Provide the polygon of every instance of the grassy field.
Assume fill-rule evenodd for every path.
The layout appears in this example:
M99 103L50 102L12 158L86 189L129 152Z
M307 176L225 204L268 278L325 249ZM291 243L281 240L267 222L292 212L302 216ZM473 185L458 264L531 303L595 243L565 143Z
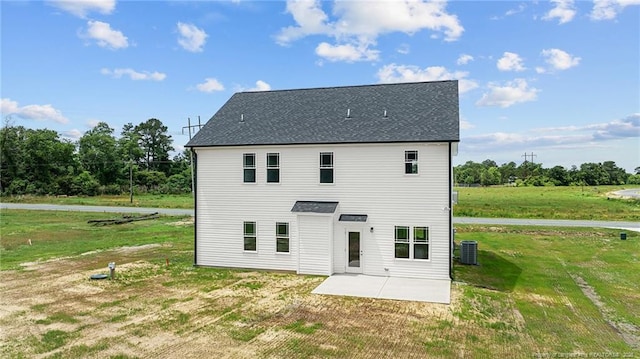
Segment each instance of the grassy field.
M194 200L192 194L178 195L165 195L144 194L140 195L135 195L131 203L129 195L116 196L112 195L94 196L90 197L84 196L33 196L29 195L19 196L4 196L0 197L0 202L15 203L44 203L66 205L83 205L106 206L140 207L161 208L173 208L188 209L194 207Z
M454 206L454 216L466 217L513 218L568 219L580 219L622 221L640 221L640 200L614 198L610 192L630 187L619 186L577 187L499 187L455 188L459 193L458 204Z
M462 217L575 219L607 220L616 221L640 221L640 200L629 200L613 198L609 193L627 187L621 186L601 186L599 187L503 187L455 188L459 193L459 202L454 207L454 215ZM32 203L51 203L56 204L122 206L170 208L193 208L194 203L191 195L146 195L134 196L134 202L130 203L129 196L64 197L4 196L0 198L1 202Z
M85 222L90 219L105 218L104 214L2 210L1 227L2 238L0 282L0 357L68 358L73 357L122 358L214 357L219 358L423 358L465 358L606 357L630 358L640 356L640 234L630 232L626 241L619 240L618 231L602 229L457 226L457 240L478 240L479 266L456 265L451 305L315 295L309 294L324 278L282 273L192 267L193 223L187 218L168 217L116 226L93 227ZM106 264L113 261L117 262L116 280L89 281L90 274L107 272Z

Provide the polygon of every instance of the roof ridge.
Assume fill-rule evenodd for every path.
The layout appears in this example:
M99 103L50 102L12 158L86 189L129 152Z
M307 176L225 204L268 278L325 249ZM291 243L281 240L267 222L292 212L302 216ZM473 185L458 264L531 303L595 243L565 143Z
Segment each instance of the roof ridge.
M401 85L424 84L442 83L449 82L456 82L459 80L452 80L423 81L401 82L371 84L337 86L311 87L305 88L278 89L274 90L260 91L242 91L236 92L236 94L257 93L262 93L269 92L267 93L278 92L303 91L310 90L320 90L341 89L356 88L371 87L392 86Z

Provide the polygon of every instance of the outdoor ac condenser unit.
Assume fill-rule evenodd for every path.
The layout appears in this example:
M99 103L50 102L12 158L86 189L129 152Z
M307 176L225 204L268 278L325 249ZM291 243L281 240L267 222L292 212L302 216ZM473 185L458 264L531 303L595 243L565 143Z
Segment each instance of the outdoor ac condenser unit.
M466 240L460 242L460 262L463 264L477 265L477 241L470 241Z

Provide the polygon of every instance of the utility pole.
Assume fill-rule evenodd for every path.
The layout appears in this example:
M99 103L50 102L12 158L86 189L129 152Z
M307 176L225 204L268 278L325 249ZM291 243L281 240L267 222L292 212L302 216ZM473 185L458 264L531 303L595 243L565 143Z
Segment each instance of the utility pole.
M130 203L133 203L133 177L132 168L133 162L131 158L130 157L129 163L130 185Z
M202 127L200 119L200 116L198 116L198 124L196 125L191 125L191 122L189 116L188 119L188 125L183 127L182 130L182 134L184 134L185 127L187 130L188 128L189 137L190 141L192 137L192 128L198 127L198 130ZM195 192L194 188L195 184L194 177L193 156L193 150L190 150L190 156L191 182L192 196Z
M524 162L525 178L527 177L527 158L529 158L530 157L532 165L534 162L533 158L538 156L532 152L530 153L532 154L527 154L526 152L520 157L524 157L525 158Z

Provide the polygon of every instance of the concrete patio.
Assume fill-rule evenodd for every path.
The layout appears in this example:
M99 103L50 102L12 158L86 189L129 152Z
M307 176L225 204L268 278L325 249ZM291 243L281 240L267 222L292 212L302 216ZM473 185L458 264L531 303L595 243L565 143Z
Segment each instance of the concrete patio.
M348 296L414 301L450 304L450 280L442 280L373 276L358 274L336 274L329 277L316 288L311 293L318 294Z

